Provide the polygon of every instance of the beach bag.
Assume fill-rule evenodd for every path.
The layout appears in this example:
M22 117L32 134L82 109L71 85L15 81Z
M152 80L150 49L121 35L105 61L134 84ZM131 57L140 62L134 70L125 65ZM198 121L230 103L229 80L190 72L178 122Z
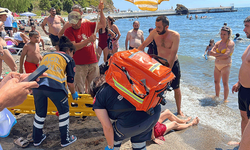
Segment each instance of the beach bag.
M150 115L154 115L154 107L160 103L163 104L167 103L163 99L163 95L165 90L169 87L168 83L174 79L175 77L170 68L163 65L146 53L136 49L132 49L134 50L130 50L118 52L111 56L109 60L109 67L105 74L106 76L105 78L107 83L117 91L121 95L126 99L133 105L135 106L137 111L145 111Z
M6 108L4 109L0 112L0 137L7 137L9 134L12 127L17 123L16 119L10 111Z

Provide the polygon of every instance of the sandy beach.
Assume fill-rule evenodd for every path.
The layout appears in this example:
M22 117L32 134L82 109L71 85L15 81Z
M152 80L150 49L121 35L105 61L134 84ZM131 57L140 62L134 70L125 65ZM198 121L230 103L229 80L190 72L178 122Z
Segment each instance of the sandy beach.
M40 150L46 149L53 150L57 149L88 150L99 150L104 149L107 145L103 132L102 127L97 117L88 117L84 119L77 117L70 117L70 134L73 134L77 136L78 140L74 143L64 148L60 147L60 134L58 124L58 116L47 116L45 122L44 131L47 135L47 137L43 143L39 147L34 147L32 143L26 148L31 150L35 149ZM221 133L214 129L210 127L200 124L196 125L198 126L193 126L187 129L180 131L174 131L164 136L166 140L163 145L158 145L152 142L151 141L147 142L147 149L150 150L216 150L237 150L238 148L234 146L227 145L227 142L235 139L231 139L227 134ZM14 140L20 137L26 138L28 134L32 133L33 119L34 115L28 114L20 114L16 116L17 120L17 124L12 128L10 135L6 138L0 138L0 143L3 149L4 150L10 150L23 149L14 144ZM130 140L125 140L120 150L132 150ZM175 103L168 101L167 105L163 107L164 109L168 108L175 113L176 109ZM11 70L3 62L3 75ZM40 26L37 26L37 30L40 31L41 36L46 36ZM13 56L15 61L18 62L21 56ZM49 50L50 45L46 45L45 49ZM30 27L26 27L26 31L30 29ZM19 63L17 63L18 69L19 71ZM44 52L41 48L42 54Z

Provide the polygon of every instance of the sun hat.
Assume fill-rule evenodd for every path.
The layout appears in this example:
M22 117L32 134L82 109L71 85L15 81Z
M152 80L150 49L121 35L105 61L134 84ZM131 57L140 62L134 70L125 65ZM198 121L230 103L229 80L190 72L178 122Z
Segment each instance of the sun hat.
M0 15L6 14L7 15L8 14L8 10L1 8L0 9Z
M77 24L80 19L81 19L81 14L79 12L73 11L68 15L68 17L69 23L73 24Z

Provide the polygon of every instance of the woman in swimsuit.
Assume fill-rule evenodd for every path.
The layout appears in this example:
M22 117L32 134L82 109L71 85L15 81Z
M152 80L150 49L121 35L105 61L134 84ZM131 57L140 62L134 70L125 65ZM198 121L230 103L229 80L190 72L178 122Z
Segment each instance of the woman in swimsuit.
M180 119L173 114L170 110L167 109L161 113L158 121L154 127L153 130L152 135L152 139L155 143L159 144L163 144L163 141L165 141L164 137L162 137L170 131L173 130L182 130L187 128L191 126L197 125L199 122L199 118L197 117L194 119L189 123L186 122L189 122L191 119L191 117L190 117L186 119ZM162 123L167 119L171 121L172 122L166 124Z
M5 30L4 29L4 23L2 22L6 21L8 11L4 10L5 9L0 9L0 77L2 73L2 63L3 61L1 60L5 60L4 61L9 67L12 71L16 72L17 70L17 66L14 61L14 60L6 46L7 46L6 41L5 42L4 38L6 34Z
M231 40L230 39L232 32L230 28L226 26L223 26L221 29L221 34L220 32L221 40L217 42L213 48L209 53L209 55L216 57L215 64L214 74L215 90L216 94L215 98L219 97L220 91L220 82L222 76L222 78L224 89L224 102L228 102L227 100L229 92L228 81L229 79L230 69L232 61L231 57L233 53L234 49L234 42Z
M104 26L103 28L99 29L99 39L97 53L98 53L97 57L98 55L98 61L100 57L103 50L104 58L104 62L107 62L107 58L109 51L109 49L108 44L110 43L110 39L113 37L115 37L115 33L111 31L108 27L107 25L106 27Z
M111 17L109 16L107 17L108 23L109 30L110 28L116 35L112 40L112 45L113 47L112 52L113 54L117 52L119 47L119 39L121 35L121 34L118 28L114 23L116 21Z
M210 51L211 51L215 44L213 39L211 39L209 44L206 49L204 55L206 55L207 53L207 56Z

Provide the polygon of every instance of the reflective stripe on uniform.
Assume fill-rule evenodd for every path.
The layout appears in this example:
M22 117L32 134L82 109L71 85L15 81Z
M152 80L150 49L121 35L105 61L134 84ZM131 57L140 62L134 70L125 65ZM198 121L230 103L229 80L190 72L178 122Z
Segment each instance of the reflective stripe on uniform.
M149 68L149 71L154 72L154 70L158 68L161 64L157 63L153 65L151 65L153 66Z
M138 97L134 94L128 90L120 84L113 78L113 80L115 84L115 86L128 95L139 103L142 104L144 100Z
M44 124L39 124L34 121L33 124L36 128L41 129L43 129Z
M146 142L142 142L140 143L132 143L133 150L134 149L146 150Z
M65 113L61 115L59 115L59 120L69 117L69 112L68 112L66 113Z
M45 120L45 118L41 117L39 117L36 113L35 115L35 119L40 122L44 122Z
M47 77L50 77L57 80L61 82L66 82L66 77L62 78L60 78L57 76L47 73L48 74Z
M59 122L59 127L61 127L65 126L69 124L69 119L66 120L62 122Z

